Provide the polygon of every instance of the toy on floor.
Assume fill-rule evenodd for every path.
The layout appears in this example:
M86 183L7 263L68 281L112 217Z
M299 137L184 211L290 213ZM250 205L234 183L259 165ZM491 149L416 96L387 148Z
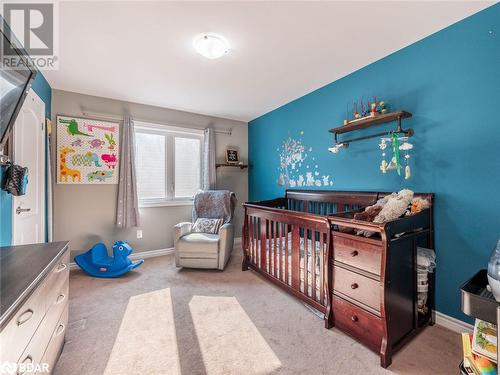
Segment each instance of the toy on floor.
M105 278L111 278L120 276L141 265L145 261L142 259L133 263L128 257L133 251L130 245L123 241L117 241L113 246L113 257L108 256L106 245L102 243L98 243L86 252L75 257L75 261L79 267L91 276Z

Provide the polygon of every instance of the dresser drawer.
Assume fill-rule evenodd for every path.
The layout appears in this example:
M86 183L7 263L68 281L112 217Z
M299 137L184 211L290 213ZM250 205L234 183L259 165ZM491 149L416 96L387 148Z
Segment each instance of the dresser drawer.
M68 298L69 284L67 279L57 294L57 297L52 301L47 301L51 304L45 316L25 350L19 359L17 363L30 362L36 364L42 364L43 362L42 358L50 341L54 334L55 330L63 316L63 311L67 310L68 304Z
M46 289L46 285L43 281L33 292L27 300L19 309L2 331L0 337L1 343L8 343L8 345L2 344L1 353L1 362L7 361L16 362L22 354L43 318L45 314L47 306L45 297Z
M380 282L350 271L338 266L333 266L333 287L334 293L339 292L350 298L351 298L379 312L381 303Z
M381 269L381 247L368 243L338 236L333 236L333 256L335 261L347 264L354 267L364 270L377 275L380 275Z
M52 373L60 353L62 349L67 328L68 320L68 306L67 303L52 335L50 341L44 354L41 363L45 363L48 364L50 373Z
M59 287L58 293L56 293L54 298L50 301L50 305L42 324L47 326L50 329L54 329L61 316L63 312L67 306L69 301L69 279L66 279L64 283ZM45 344L46 346L49 340Z
M333 305L334 325L337 328L363 343L373 350L377 352L380 350L381 341L383 336L383 321L378 317L348 302L337 296L333 296L332 301Z
M67 250L58 261L46 277L47 291L46 297L48 301L53 301L58 295L63 285L69 278L69 270L70 252Z

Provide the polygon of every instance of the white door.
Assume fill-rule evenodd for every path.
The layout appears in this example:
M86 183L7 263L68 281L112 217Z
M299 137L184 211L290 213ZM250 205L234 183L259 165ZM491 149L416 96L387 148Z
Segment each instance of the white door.
M45 103L30 89L16 120L13 131L14 140L13 163L28 168L28 182L26 194L22 196L13 197L13 216L12 239L13 245L18 245L45 242L45 116Z

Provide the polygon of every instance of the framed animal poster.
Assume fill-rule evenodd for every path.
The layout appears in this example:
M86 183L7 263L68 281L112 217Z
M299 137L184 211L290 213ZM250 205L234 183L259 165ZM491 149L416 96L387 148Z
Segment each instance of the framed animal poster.
M118 184L119 162L119 123L63 116L57 116L57 183L62 184Z

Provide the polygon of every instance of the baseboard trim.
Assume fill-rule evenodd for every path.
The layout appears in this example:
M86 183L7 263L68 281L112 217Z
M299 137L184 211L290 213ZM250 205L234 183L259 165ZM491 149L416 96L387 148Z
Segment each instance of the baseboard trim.
M434 311L435 317L435 323L438 325L451 330L457 333L461 333L466 332L473 333L473 327L472 325L452 317L437 311Z
M175 250L173 247L169 248L153 250L145 251L134 253L130 256L131 261L132 260L144 259L173 254ZM242 237L234 237L234 245L241 245ZM70 270L80 269L75 262L70 262Z
M145 251L134 253L129 257L132 260L144 259L162 256L172 254L174 253L174 248L167 248L163 249L159 249L155 250ZM78 265L74 262L70 262L70 270L72 270L79 269Z

